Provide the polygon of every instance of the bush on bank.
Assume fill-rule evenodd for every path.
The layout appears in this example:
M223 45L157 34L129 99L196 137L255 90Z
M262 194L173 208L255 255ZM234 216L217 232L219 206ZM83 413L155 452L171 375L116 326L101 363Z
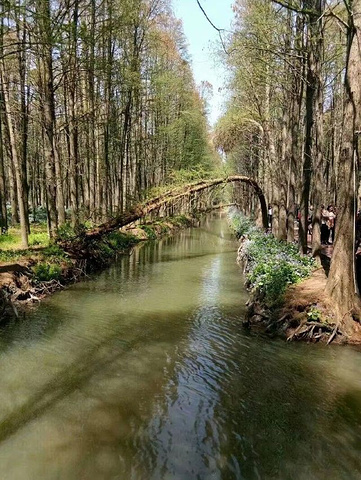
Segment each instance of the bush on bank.
M238 211L233 210L229 215L229 219L230 225L238 238L242 238L242 243L239 250L239 259L245 262L245 273L247 286L255 293L270 307L276 307L281 302L287 286L298 282L310 275L314 267L314 261L311 257L301 256L298 252L296 245L277 240L273 235L265 233L256 227L251 220Z

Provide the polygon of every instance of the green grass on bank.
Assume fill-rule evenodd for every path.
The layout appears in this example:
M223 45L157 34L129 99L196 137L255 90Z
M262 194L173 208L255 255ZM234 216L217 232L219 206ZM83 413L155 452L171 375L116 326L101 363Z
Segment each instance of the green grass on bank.
M22 250L21 239L21 235L20 228L11 227L6 234L0 235L0 251L17 250ZM49 245L49 237L47 232L47 228L45 224L37 224L31 226L31 232L29 236L29 247L45 247Z
M50 242L45 225L32 225L32 232L29 237L29 248L25 250L21 248L21 236L19 228L11 228L7 234L0 236L0 262L11 262L15 263L21 260L30 261L35 280L42 281L57 280L61 279L64 273L73 263L68 254L57 244ZM109 264L117 254L123 253L145 237L132 234L133 230L127 231L121 231L115 230L88 244L90 263L87 267L91 270ZM134 232L141 230L146 234L146 239L153 240L162 235L171 233L174 227L183 228L192 226L192 218L182 215L169 218L164 218L153 221L149 219L144 219L142 224L136 226ZM87 225L82 225L74 229L67 223L59 229L59 239L72 242L87 230Z
M298 251L297 246L283 241L278 241L273 235L265 233L256 227L253 222L238 211L232 211L229 216L230 226L239 238L245 236L239 253L242 260L246 261L246 281L251 290L260 296L269 307L275 307L281 303L284 294L288 285L296 283L309 276L314 268L314 259L307 256L301 256Z

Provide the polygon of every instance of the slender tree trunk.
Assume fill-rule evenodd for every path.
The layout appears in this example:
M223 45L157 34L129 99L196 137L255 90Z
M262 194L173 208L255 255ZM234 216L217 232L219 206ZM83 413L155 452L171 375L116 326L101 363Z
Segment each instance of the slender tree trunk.
M19 161L20 175L22 183L22 189L24 197L24 204L26 227L30 234L29 213L28 202L29 190L27 178L28 129L28 96L26 82L26 77L27 73L26 68L26 45L27 35L25 25L25 19L16 15L16 25L17 39L19 44L19 48L17 56L20 85L19 84L20 102L20 137L21 141L19 142Z
M323 120L322 113L323 109L322 102L321 65L323 49L322 34L322 22L323 4L324 0L305 0L305 6L313 12L308 15L308 19L307 26L308 30L307 49L308 54L307 61L306 113L305 118L305 135L302 190L301 199L301 220L299 226L299 236L300 248L305 254L307 250L308 212L309 206L312 175L315 169L317 176L316 188L319 192L320 176L321 176L322 146L322 124ZM320 206L315 204L315 213L313 222L315 230L313 234L314 241L313 250L314 255L319 256L320 250L320 219L319 214ZM319 194L317 199L319 202Z
M5 166L5 151L4 147L5 139L3 130L4 114L4 97L3 86L4 85L0 84L0 221L1 233L7 230L8 226L7 218L6 199L6 191ZM3 56L3 6L0 6L0 58Z
M67 75L68 81L68 87L67 91L69 95L68 97L69 113L69 148L70 170L70 196L72 215L72 221L73 227L77 225L79 221L78 187L79 189L78 180L79 161L78 148L78 129L76 115L76 103L77 81L77 77L79 73L77 70L77 41L78 19L78 1L75 1L73 8L71 41L69 57L69 74Z
M6 197L6 184L4 162L4 150L3 146L4 142L3 133L3 114L2 116L3 108L2 89L0 86L0 222L1 234L7 231L8 226L7 223Z
M38 36L41 44L38 57L39 73L39 82L41 102L42 123L44 130L44 151L45 173L47 194L49 233L51 237L55 237L58 225L57 198L57 181L55 167L55 112L54 95L52 31L51 27L50 6L50 0L38 0L38 10L37 15L38 23Z
M312 254L318 264L321 265L321 221L320 214L322 201L322 197L324 193L323 162L323 102L324 98L323 91L323 76L322 69L324 49L323 15L324 7L324 0L317 0L317 22L315 26L315 32L313 36L314 77L315 79L314 105L315 128L314 129L313 155L314 171L313 194L314 212L312 223Z
M4 112L6 119L9 137L11 153L11 157L14 166L17 189L17 198L19 209L22 248L27 249L28 247L28 230L27 207L27 190L24 185L24 181L21 162L17 146L19 142L17 141L10 109L9 81L5 77L3 61L0 60L0 80L3 86L3 96Z

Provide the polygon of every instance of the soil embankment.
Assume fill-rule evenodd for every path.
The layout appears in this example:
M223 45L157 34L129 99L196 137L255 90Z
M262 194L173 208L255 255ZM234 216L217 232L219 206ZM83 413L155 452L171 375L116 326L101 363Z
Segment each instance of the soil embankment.
M289 341L294 340L301 340L311 342L361 343L361 326L358 318L345 316L341 318L335 306L329 297L326 288L326 283L331 253L329 248L323 254L322 267L318 268L313 258L309 255L300 255L297 245L279 241L272 235L256 227L252 221L239 212L233 211L230 215L230 225L240 240L237 260L244 270L246 287L250 290L250 298L245 322L245 326L275 335L281 335Z
M264 302L264 298L256 292L251 293L251 298L248 304L248 311L246 321L246 326L274 335L278 335L290 341L299 341L347 344L361 344L361 331L360 324L354 320L352 332L343 329L343 322L338 320L333 304L327 293L326 287L327 277L324 266L313 271L309 277L296 284L288 286L280 304L277 308L271 308Z

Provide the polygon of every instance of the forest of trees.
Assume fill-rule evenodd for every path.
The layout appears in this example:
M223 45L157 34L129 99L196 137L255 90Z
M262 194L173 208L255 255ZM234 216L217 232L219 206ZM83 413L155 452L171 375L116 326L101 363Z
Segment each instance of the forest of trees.
M60 227L70 221L73 228L85 222L96 225L117 216L145 198L150 189L172 182L175 177L210 176L219 157L212 143L206 116L206 99L210 89L209 83L195 86L181 23L172 14L172 0L7 0L0 3L0 229L5 232L9 224L20 224L23 247L27 247L30 228L40 210L46 213L49 235L55 238ZM361 0L234 0L234 20L231 32L221 32L224 61L230 73L228 85L230 95L225 113L217 123L213 136L215 146L225 154L227 173L249 176L259 184L274 213L274 233L280 240L295 241L294 221L297 208L301 213L299 240L302 251L307 252L307 223L309 206L314 205L312 254L320 260L320 205L332 203L338 206L337 232L328 284L329 292L345 313L361 306L354 278L355 215L358 203L359 167L358 146L361 128ZM245 205L251 209L256 205L248 188L242 186ZM195 0L194 8L201 7L207 20L211 23L199 1Z
M275 235L280 239L293 241L295 211L300 207L301 219L299 232L301 247L305 253L307 248L307 223L309 206L314 205L312 248L313 255L317 258L321 253L320 230L321 204L336 204L338 208L336 239L328 283L328 291L342 311L352 313L359 301L354 282L355 211L357 207L359 171L358 145L361 123L361 0L235 0L234 5L235 21L225 46L224 58L231 73L229 82L230 96L226 112L216 125L216 143L226 154L237 173L252 176L260 183L269 202L273 206Z
M142 198L150 188L170 181L178 170L208 170L215 157L209 139L204 100L193 79L180 22L173 17L169 0L55 0L11 0L0 3L0 222L2 231L7 230L9 217L14 225L20 222L23 244L26 249L30 224L40 206L47 212L49 234L54 237L59 226L70 220L74 227L80 222L90 221L96 224L120 213Z

